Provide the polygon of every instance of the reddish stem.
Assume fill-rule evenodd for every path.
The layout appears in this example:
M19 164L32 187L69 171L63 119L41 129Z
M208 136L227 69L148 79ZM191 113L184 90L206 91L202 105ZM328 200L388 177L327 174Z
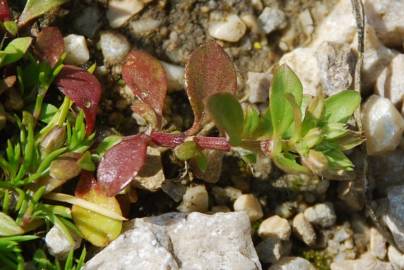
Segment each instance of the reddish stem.
M231 146L226 138L222 137L209 137L201 136L197 136L193 138L193 139L196 144L203 149L208 149L224 151L230 151L231 147Z
M152 141L156 144L160 146L171 148L174 148L184 142L186 137L183 133L172 134L160 132L155 132L153 131L150 136Z

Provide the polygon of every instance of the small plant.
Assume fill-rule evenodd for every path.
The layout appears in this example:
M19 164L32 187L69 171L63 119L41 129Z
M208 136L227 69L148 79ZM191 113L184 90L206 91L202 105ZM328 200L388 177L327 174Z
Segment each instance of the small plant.
M360 103L360 97L357 92L348 90L327 98L320 94L316 97L304 96L301 81L286 64L275 68L268 108L261 112L251 105L243 108L235 96L237 86L235 69L226 53L216 42L210 41L193 52L187 64L185 73L186 91L194 113L194 123L190 129L182 133L167 133L160 131L161 121L164 101L167 90L167 82L163 69L157 60L143 52L131 51L122 69L124 80L139 100L133 109L147 120L152 130L147 134L140 134L127 137L107 151L98 166L97 179L105 188L110 196L115 195L128 185L136 174L141 170L145 162L147 146L161 146L174 149L175 155L181 160L194 160L201 171L206 170L206 158L202 150L210 149L221 151L236 151L246 162L253 162L261 155L269 156L278 167L286 172L294 174L314 174L334 179L347 178L353 170L353 165L343 152L353 148L363 142L360 133L350 130L348 122ZM212 119L223 136L213 137L201 136L197 133Z

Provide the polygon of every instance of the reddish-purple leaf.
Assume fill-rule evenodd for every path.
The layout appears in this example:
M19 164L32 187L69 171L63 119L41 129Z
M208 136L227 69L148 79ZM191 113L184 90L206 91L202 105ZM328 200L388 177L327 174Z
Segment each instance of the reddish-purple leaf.
M235 69L229 57L220 45L219 45L214 41L209 41L194 51L187 63L185 71L185 77L186 89L188 97L194 113L194 122L192 127L187 132L188 135L192 135L199 131L207 116L207 111L205 111L205 104L208 97L216 93L223 92L229 92L235 94L237 89L237 79Z
M133 135L125 138L119 143L106 152L98 167L97 174L97 179L104 187L109 196L113 196L127 186L138 173L145 163L147 146L150 140L149 136L143 135Z
M64 51L64 40L62 35L60 31L57 27L45 27L38 35L36 41L36 51L41 60L47 61L52 68L58 62L60 58Z
M95 188L99 190L99 192L103 192L103 191L99 186L94 176L91 172L83 170L80 174L80 178L75 190L75 196L80 197L89 192L90 190Z
M6 21L11 19L10 14L9 6L8 5L8 1L6 0L0 0L0 21Z
M133 50L128 55L122 68L122 73L123 79L137 97L152 108L159 117L161 118L167 90L167 80L165 72L159 61L147 53L141 51Z
M96 77L85 70L71 65L65 65L55 81L59 89L68 97L80 108L84 111L86 122L86 133L89 134L93 131L95 124L97 110L101 95L102 90L100 82L98 81Z

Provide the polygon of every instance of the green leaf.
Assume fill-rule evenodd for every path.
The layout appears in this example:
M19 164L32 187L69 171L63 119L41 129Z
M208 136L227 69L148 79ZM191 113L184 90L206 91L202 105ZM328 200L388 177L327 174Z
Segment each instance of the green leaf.
M193 141L187 141L179 145L174 149L174 153L177 158L183 161L185 161L197 156L200 152L200 150L197 144Z
M24 232L22 228L9 216L5 214L2 212L0 212L0 236L9 236L23 234Z
M250 138L254 137L255 132L258 128L260 123L260 116L259 112L255 106L251 105L247 105L244 111L244 123L242 135L243 138Z
M19 60L23 57L30 46L32 42L32 38L30 37L23 37L21 38L17 38L13 40L8 44L4 50L0 51L0 67L13 63Z
M302 102L303 94L303 89L302 85L300 81L294 72L286 65L282 65L275 72L272 84L272 88L270 94L270 106L272 121L273 128L275 137L281 138L284 133L288 128L293 120L293 110L292 105L288 101L286 97L287 93L291 94L294 98L297 105L300 107Z
M105 137L102 142L98 145L95 151L97 154L102 155L111 148L122 141L122 136L116 135L111 135L106 137Z
M57 113L58 109L57 107L49 103L44 103L42 106L41 113L39 119L41 121L47 124L52 120L53 116Z
M93 161L92 160L91 153L88 151L87 150L77 162L81 169L88 171L95 171L96 167Z
M31 20L46 13L55 8L69 1L70 0L28 0L22 13L19 18L18 23L20 26L25 24Z
M202 173L205 173L207 169L208 165L208 160L206 155L201 151L200 150L199 154L194 157L196 161L198 168Z
M13 21L5 21L3 24L3 25L7 32L11 34L12 36L16 36L18 32L18 28L17 24Z
M325 106L324 119L329 123L341 122L344 123L351 117L360 104L361 100L360 94L358 92L351 90L346 90L330 97L325 100Z
M274 156L273 155L273 160L277 167L284 171L288 173L296 174L300 173L309 174L310 172L307 168L297 163L296 158L296 156L290 153L279 153Z
M326 139L330 140L342 137L348 133L348 130L345 124L344 123L340 123L336 122L338 123L329 123L324 127L325 132L324 134Z
M209 97L207 104L208 110L216 125L219 129L223 129L228 135L230 139L230 144L236 146L241 143L241 137L243 129L244 117L242 108L239 102L232 94L228 93L219 93Z

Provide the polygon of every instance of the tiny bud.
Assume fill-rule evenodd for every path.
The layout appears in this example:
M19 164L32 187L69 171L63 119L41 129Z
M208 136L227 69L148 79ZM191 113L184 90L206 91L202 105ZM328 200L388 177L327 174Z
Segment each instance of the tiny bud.
M308 167L313 173L320 175L326 170L328 164L328 160L324 154L318 151L312 150L310 150L306 158L305 156L302 161L304 165Z
M42 154L48 154L57 149L63 146L63 145L65 141L66 131L65 127L56 127L52 129L52 130L42 141L40 144Z
M73 153L68 153L57 159L53 161L52 162L50 166L50 176L64 182L73 178L79 175L81 170L81 169L77 161L79 157L80 156L77 156Z
M200 150L196 143L192 141L187 141L177 146L174 150L175 156L179 159L184 161L190 159L198 154Z

